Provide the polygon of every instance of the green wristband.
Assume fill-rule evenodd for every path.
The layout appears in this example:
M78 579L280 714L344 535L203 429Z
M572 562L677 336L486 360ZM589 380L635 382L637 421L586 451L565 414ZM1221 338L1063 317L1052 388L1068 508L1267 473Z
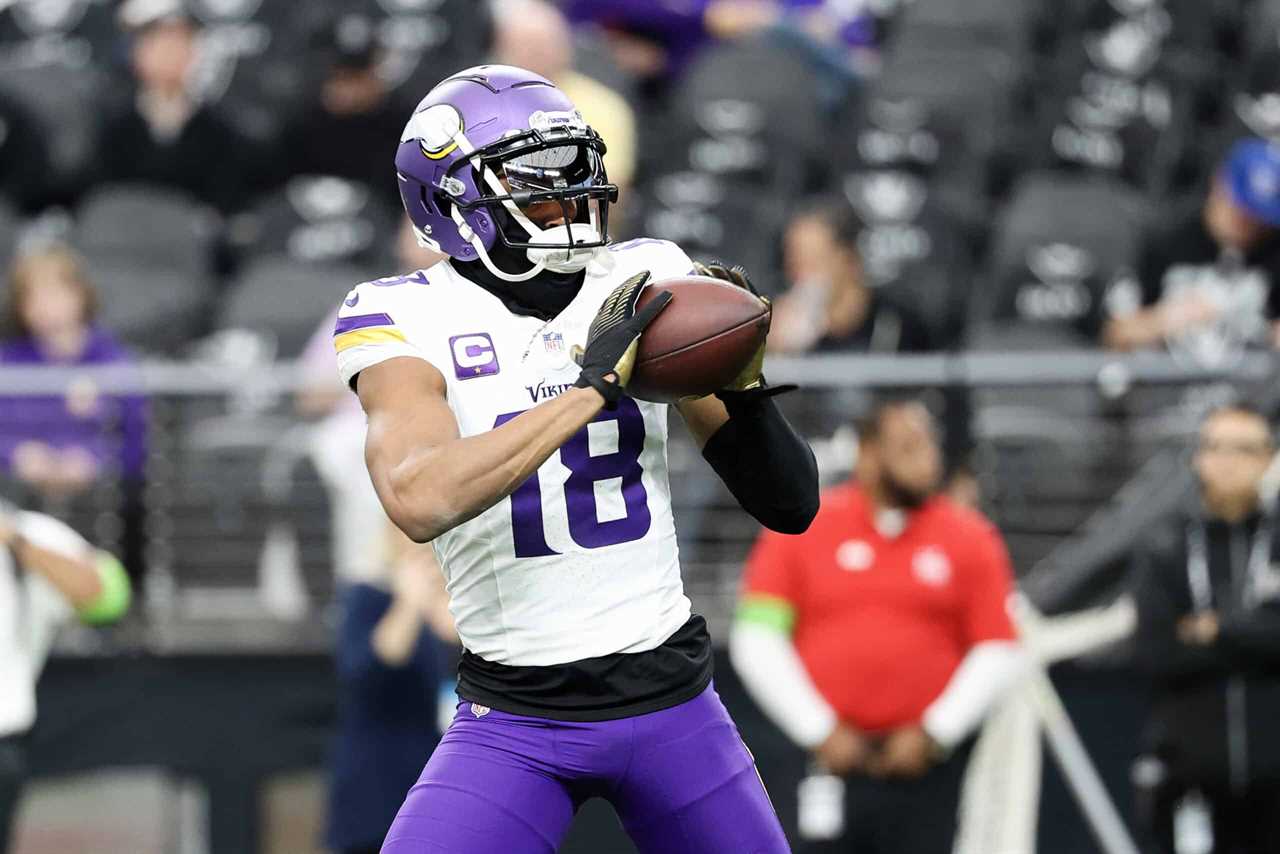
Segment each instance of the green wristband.
M127 572L118 559L107 552L99 551L95 563L102 589L97 598L77 611L80 621L93 625L99 625L117 621L127 612L131 601L131 586Z

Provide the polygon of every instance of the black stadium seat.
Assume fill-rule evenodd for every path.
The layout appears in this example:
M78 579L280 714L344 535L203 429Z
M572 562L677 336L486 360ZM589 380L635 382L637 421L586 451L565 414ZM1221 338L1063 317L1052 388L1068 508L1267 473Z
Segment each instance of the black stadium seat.
M759 192L762 180L770 191L794 196L817 184L829 154L826 119L819 101L816 76L811 66L786 49L757 41L717 45L707 50L683 76L674 95L673 121L657 155L667 161L683 147L687 153L686 167L720 176L727 181L747 181Z
M151 268L135 260L124 262L111 258L99 259L87 251L85 257L100 300L100 319L105 327L112 330L137 349L172 356L182 355L192 343L207 331L209 307L214 293L213 283L206 275L190 270Z
M210 269L217 224L213 213L181 192L141 185L117 184L103 186L91 192L78 209L74 239L75 245L89 257L99 262L112 262L118 265L133 264L146 270L170 270L204 276Z
M1018 324L1056 333L1055 343L1074 341L1077 346L1094 345L1100 329L1105 291L1110 282L1132 261L1146 216L1145 204L1135 192L1117 183L1050 173L1034 173L1022 179L1014 195L996 222L996 231L981 293L975 293L971 309L971 339L989 341L989 327Z
M248 137L260 140L269 139L279 128L282 113L308 93L307 84L314 79L315 70L305 50L307 34L316 27L325 10L324 3L293 4L282 0L190 0L188 7L201 26L201 59L194 84L202 96L219 107Z
M292 358L300 353L320 322L338 307L345 294L366 277L359 269L337 264L306 265L283 256L270 256L255 261L237 278L226 297L219 321L220 328L245 329L268 335L275 341L278 358Z
M56 64L75 69L105 68L112 62L119 38L113 19L115 4L94 0L12 0L0 4L0 56L5 67L12 68Z
M414 104L438 81L461 68L479 64L488 52L492 35L492 25L488 4L467 0L355 0L338 4L344 14L359 13L368 16L373 24L378 42L383 52L382 71L408 105Z
M1028 246L1057 241L1068 242L1085 247L1097 258L1101 269L1114 273L1131 260L1148 213L1145 201L1130 189L1113 182L1040 171L1023 177L996 224L991 262L998 267L1023 255Z
M391 243L396 233L397 216L363 185L332 176L299 176L291 180L279 191L265 198L249 213L238 217L231 231L236 250L248 258L282 253L302 263L342 263L356 265L375 275L392 266Z
M846 175L841 189L864 225L856 240L864 272L874 287L885 289L900 300L910 303L928 323L935 345L946 346L960 333L975 261L965 227L931 192L927 180L915 174L896 170L867 170Z

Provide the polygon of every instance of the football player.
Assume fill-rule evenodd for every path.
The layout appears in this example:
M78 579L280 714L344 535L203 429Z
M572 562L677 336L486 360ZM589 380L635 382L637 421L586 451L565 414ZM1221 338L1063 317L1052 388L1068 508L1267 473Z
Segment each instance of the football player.
M334 334L339 366L367 412L366 464L390 519L416 541L432 541L445 574L464 654L459 668L457 716L400 809L382 849L383 853L541 854L555 851L580 803L596 795L610 800L640 851L664 854L775 854L789 849L750 756L711 683L712 656L705 620L693 612L682 587L666 465L667 407L625 396L640 333L660 310L681 311L666 294L635 310L644 282L700 272L751 287L742 270L695 265L676 245L658 240L608 241L608 209L618 195L603 169L604 143L561 92L545 79L519 68L491 65L467 69L441 82L418 104L401 138L395 161L402 197L421 244L449 257L412 275L359 284L344 300ZM796 533L805 530L819 506L813 453L778 411L760 375L760 356L729 389L676 406L704 455L744 508L770 529Z

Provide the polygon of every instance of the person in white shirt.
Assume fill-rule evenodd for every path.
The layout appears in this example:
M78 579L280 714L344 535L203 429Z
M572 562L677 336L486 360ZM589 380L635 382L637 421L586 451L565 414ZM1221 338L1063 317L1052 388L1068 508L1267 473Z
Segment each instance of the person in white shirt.
M58 627L76 617L85 623L100 624L118 620L128 609L132 591L127 574L116 558L93 547L65 524L42 514L19 511L0 503L0 854L8 850L11 826L25 776L25 740L36 719L36 684Z

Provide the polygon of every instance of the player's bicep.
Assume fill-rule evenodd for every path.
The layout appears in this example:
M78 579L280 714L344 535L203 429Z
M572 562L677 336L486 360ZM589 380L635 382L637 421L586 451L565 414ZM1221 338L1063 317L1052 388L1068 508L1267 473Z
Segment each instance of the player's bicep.
M415 458L457 438L459 431L455 416L447 404L445 380L438 370L426 360L410 357L397 357L379 363L361 371L356 378L356 390L368 418L365 457L371 479L388 515L401 527L405 529L405 520L412 517L412 508L405 507L400 496L399 479Z

